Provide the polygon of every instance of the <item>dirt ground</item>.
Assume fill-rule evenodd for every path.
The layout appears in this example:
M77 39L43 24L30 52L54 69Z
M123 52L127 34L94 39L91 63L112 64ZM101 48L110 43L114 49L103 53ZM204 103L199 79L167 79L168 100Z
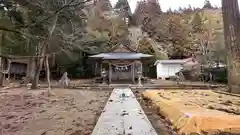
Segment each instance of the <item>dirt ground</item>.
M92 91L57 89L53 89L54 96L49 97L45 95L46 90L25 90L21 88L15 88L17 89L5 90L0 90L0 135L90 135L96 123L98 118L101 113L110 94L110 91Z

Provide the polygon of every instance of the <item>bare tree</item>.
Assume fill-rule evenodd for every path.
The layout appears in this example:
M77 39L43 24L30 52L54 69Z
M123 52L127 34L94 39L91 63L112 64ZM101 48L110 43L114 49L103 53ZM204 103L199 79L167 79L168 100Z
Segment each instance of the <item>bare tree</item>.
M82 20L84 20L83 11L82 11L84 4L91 0L51 0L47 1L29 0L15 0L14 2L26 8L27 9L31 9L32 15L33 21L29 21L25 24L18 26L19 27L26 29L27 32L23 32L19 30L15 30L3 28L0 28L2 30L8 31L16 33L23 35L27 35L30 38L34 38L37 42L35 56L31 57L28 57L29 63L28 69L29 73L27 76L25 84L32 80L32 84L31 88L36 89L38 85L39 78L40 72L42 69L44 60L45 60L45 64L48 73L47 78L49 84L50 86L50 77L49 70L48 59L46 60L50 55L59 52L67 52L75 42L75 41L80 39L83 32L82 25ZM42 28L37 31L31 30L38 27Z

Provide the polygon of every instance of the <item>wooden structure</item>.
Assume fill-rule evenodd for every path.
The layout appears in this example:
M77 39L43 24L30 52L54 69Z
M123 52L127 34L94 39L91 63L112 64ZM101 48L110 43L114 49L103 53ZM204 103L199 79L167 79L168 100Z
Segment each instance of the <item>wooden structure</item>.
M148 58L152 57L152 55L151 55L140 53L127 45L123 45L122 44L115 46L107 52L105 53L101 53L96 55L90 56L90 58L94 58L96 61L95 66L96 76L101 76L99 77L104 78L105 75L107 80L109 84L114 83L121 83L125 82L128 83L130 82L135 83L135 81L142 73L142 62Z
M8 73L4 73L10 75L7 77L14 77L11 79L16 80L20 79L25 76L26 76L29 66L28 68L29 60L30 59L22 58L17 59L15 58L16 59L6 58L2 58L4 59L8 59L10 61L10 65L6 65L9 64L5 62L3 65L3 66L6 71L7 67L9 67ZM50 64L49 63L50 68L53 68L56 64L55 65L55 60L53 58L49 58ZM42 68L41 72L45 72L45 70L46 69ZM36 61L33 61L34 67ZM44 68L44 65L43 66Z

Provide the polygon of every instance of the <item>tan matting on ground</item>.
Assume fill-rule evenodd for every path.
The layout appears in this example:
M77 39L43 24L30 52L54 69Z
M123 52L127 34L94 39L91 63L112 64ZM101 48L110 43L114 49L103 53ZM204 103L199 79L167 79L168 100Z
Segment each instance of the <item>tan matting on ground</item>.
M212 133L221 131L223 132L227 132L240 134L240 115L233 114L234 112L237 113L240 111L240 98L227 95L223 95L215 93L210 90L206 91L198 91L192 90L186 91L172 90L174 91L167 90L169 91L159 90L147 90L142 94L147 98L152 100L153 104L156 104L159 108L160 113L173 124L174 128L177 129L180 134L185 133L185 134L196 133L202 134L205 133ZM225 112L224 110L229 110L230 113Z

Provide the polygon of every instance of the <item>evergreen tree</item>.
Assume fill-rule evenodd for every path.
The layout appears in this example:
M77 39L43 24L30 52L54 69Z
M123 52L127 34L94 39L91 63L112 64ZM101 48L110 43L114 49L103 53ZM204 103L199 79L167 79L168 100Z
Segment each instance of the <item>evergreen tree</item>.
M190 4L188 6L188 10L192 10L192 8Z
M143 22L146 18L150 18L152 21L154 18L158 18L161 13L161 9L159 4L157 0L149 0L147 1L141 1L137 3L137 6L135 10L134 15L138 25L144 24L143 23Z
M118 0L118 1L115 6L115 9L119 9L124 11L124 12L129 14L130 15L131 14L131 10L129 5L128 0Z
M118 1L115 6L115 10L116 8L119 12L120 16L124 21L125 23L128 19L128 25L135 24L132 22L133 20L130 7L128 1L129 0L118 0Z
M138 1L136 7L136 8L134 12L134 14L138 14L139 15L144 12L144 8L146 5L145 6L146 2L144 1Z
M103 11L110 11L112 8L111 4L109 0L98 0L100 1L96 2L96 5L100 7L99 8Z
M134 14L135 22L135 24L140 25L141 25L145 15L145 12L146 2L142 1L138 1L137 4Z
M188 29L184 28L184 27L181 23L181 17L179 16L174 16L169 19L167 29L168 27L168 29L167 33L169 34L168 37L168 43L169 41L172 45L168 51L170 52L170 57L173 59L180 59L190 57L192 53L192 49L189 44L187 38Z
M224 40L224 36L223 32L215 31L214 30L213 35L214 35L212 44L214 45L210 48L212 53L211 61L216 62L220 62L220 61L226 64L227 62L226 63L227 48L225 47Z
M177 10L182 11L183 10L182 7L178 7L180 8Z
M172 13L173 12L171 8L169 8L166 13Z
M192 28L194 33L198 33L203 31L203 24L202 19L199 13L195 13L195 15L193 17L191 24L192 24Z
M213 8L209 0L205 0L203 8L212 9Z
M189 3L188 7L184 7L182 10L183 13L185 14L189 14L193 12L193 9Z
M147 3L147 12L148 12L152 15L159 15L161 12L161 8L159 4L158 0L149 0Z

